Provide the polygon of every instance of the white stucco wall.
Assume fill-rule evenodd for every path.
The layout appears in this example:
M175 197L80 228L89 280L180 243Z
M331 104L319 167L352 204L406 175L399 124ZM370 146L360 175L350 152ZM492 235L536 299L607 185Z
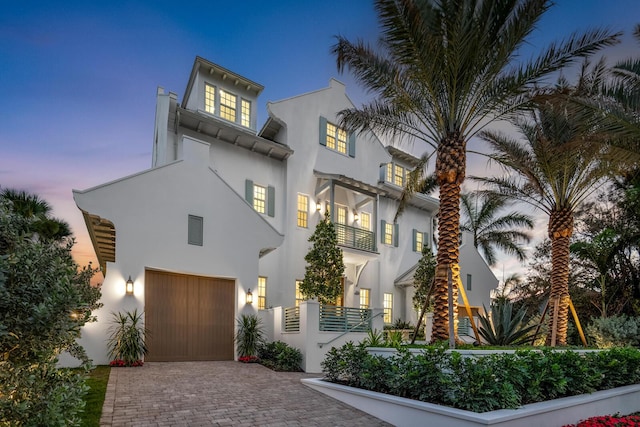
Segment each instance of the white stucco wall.
M245 304L245 293L248 288L255 289L258 273L258 257L261 249L277 247L284 238L258 214L209 167L209 144L185 137L183 160L150 170L85 191L74 191L74 198L79 208L113 222L116 232L116 262L107 264L107 272L102 288L102 309L97 312L98 323L89 325L84 329L81 342L88 350L95 363L107 363L106 335L111 312L137 309L144 312L144 280L146 267L181 273L233 279L236 283L236 315L254 308ZM203 247L187 244L187 227L189 214L204 217ZM125 296L124 283L130 274L135 283L135 295Z

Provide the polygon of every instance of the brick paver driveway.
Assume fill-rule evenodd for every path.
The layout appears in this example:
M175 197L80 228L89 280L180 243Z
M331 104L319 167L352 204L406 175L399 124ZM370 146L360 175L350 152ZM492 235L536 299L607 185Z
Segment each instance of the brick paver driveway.
M300 383L299 379L319 376L300 373L288 373L274 372L258 364L245 364L230 361L226 362L174 362L170 363L150 362L139 368L112 368L101 421L101 426L379 426L388 425L380 420L306 387Z

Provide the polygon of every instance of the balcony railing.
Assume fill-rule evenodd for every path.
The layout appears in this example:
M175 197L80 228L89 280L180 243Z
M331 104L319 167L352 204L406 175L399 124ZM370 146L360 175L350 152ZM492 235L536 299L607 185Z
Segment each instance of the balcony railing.
M371 252L376 252L375 237L375 233L370 231L337 223L333 223L336 231L338 244L348 247Z

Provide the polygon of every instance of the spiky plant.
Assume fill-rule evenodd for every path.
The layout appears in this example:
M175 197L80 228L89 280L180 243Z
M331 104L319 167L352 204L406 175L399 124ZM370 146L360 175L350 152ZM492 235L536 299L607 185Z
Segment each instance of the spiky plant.
M531 340L536 324L527 324L525 317L526 315L526 307L523 307L514 313L514 304L509 300L502 300L502 299L491 305L491 310L487 315L487 310L484 306L485 314L480 313L478 317L480 324L478 331L482 338L490 345L515 345L522 344Z

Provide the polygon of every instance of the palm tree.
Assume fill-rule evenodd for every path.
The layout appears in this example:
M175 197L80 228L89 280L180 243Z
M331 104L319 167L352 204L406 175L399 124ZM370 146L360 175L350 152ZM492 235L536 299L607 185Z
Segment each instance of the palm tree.
M341 125L353 131L371 130L388 137L403 137L426 142L433 150L425 159L436 156L435 172L440 191L437 264L433 340L447 339L449 334L447 269L459 259L460 189L465 177L467 141L493 120L505 118L521 108L529 101L528 93L538 79L571 63L577 56L584 56L618 41L619 35L602 30L593 30L579 36L575 34L562 44L552 44L540 56L525 64L516 64L515 59L542 16L552 4L549 0L376 0L375 4L382 29L379 51L361 40L353 43L339 36L333 48L339 71L348 68L366 89L374 94L374 100L358 108L345 110L340 113ZM457 288L453 285L453 301L458 301Z
M516 256L519 261L524 261L527 257L520 243L530 243L530 234L513 227L533 229L533 220L530 216L517 212L510 212L499 217L498 212L505 208L510 200L496 193L462 193L460 197L462 209L465 219L461 224L460 229L473 234L474 246L480 250L489 265L495 265L497 248L508 254Z
M577 208L606 181L607 177L612 173L615 159L605 142L609 140L609 134L600 128L600 116L590 109L577 109L572 107L571 96L585 96L600 88L604 65L602 61L590 70L587 65L583 66L578 84L574 87L561 86L539 98L529 117L513 120L522 138L516 139L499 132L483 131L480 135L495 151L489 156L512 173L507 177L475 178L491 185L503 195L529 204L539 209L549 216L548 233L552 245L551 256L551 289L549 305L552 314L549 319L549 335L546 342L552 346L566 344L569 302L568 280L569 272L570 240L573 234L574 216Z
M0 193L0 198L8 201L13 212L25 218L33 220L29 224L27 229L21 231L32 234L36 232L40 239L50 241L60 241L72 235L71 229L68 223L63 220L51 217L52 208L47 202L36 195L23 191L6 188Z

